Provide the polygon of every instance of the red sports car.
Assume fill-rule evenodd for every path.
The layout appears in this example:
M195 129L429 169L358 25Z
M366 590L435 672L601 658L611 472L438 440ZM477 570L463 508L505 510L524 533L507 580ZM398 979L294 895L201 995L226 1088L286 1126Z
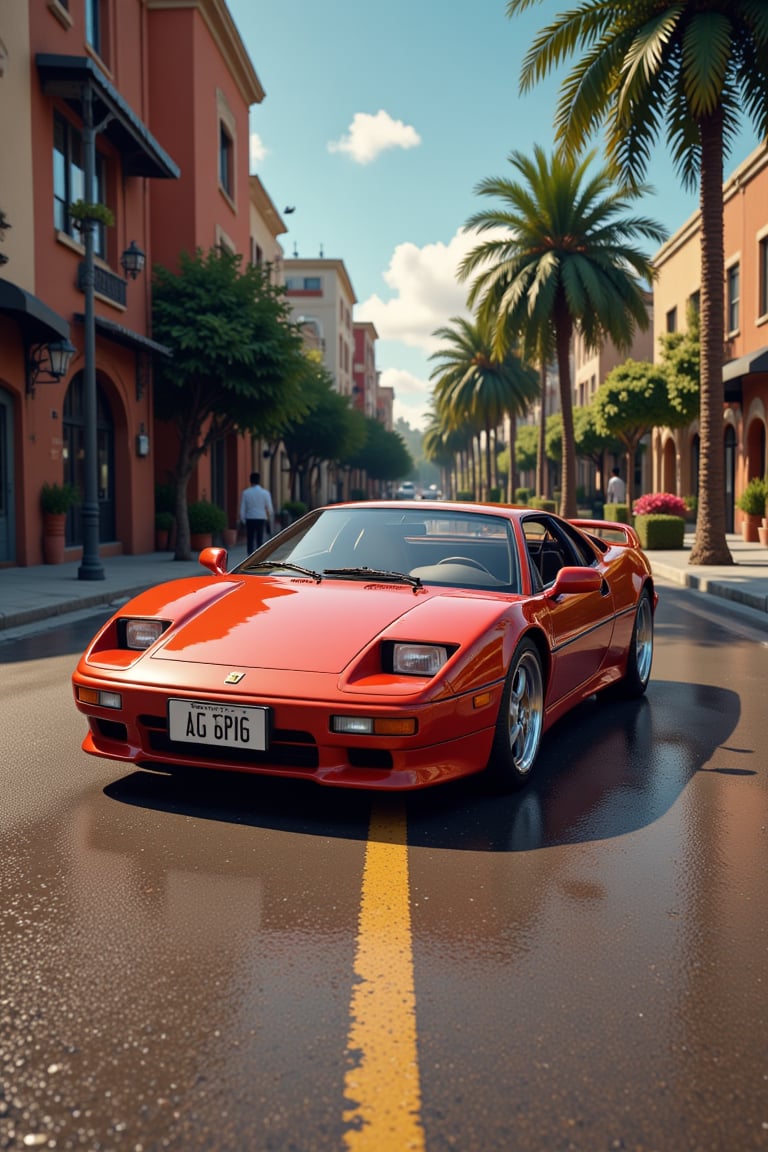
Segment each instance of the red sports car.
M498 785L517 786L529 778L545 730L578 702L611 685L633 697L645 692L651 669L656 594L649 564L631 527L611 522L571 521L528 508L441 502L390 501L337 505L313 511L274 537L229 572L224 548L206 548L199 561L211 573L166 582L133 598L102 627L80 660L73 677L75 702L90 725L82 747L86 752L156 770L222 769L311 779L323 784L379 789L416 788L486 770Z

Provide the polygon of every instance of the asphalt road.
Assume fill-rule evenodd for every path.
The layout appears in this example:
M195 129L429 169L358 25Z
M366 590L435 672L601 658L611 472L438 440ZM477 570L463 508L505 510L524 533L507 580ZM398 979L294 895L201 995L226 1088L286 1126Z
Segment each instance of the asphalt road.
M547 736L535 779L523 794L499 798L483 789L481 778L398 798L343 793L303 783L226 776L177 778L130 771L80 752L83 724L70 699L69 673L100 617L0 645L3 751L0 844L0 1148L146 1152L207 1150L499 1152L743 1152L768 1148L768 926L765 915L768 796L765 738L766 633L680 589L662 587L652 683L640 703L591 700Z

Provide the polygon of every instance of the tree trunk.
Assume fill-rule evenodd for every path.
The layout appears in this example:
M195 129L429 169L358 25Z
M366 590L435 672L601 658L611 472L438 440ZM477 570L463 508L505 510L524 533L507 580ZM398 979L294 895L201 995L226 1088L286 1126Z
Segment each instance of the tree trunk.
M724 285L723 148L722 109L700 119L701 161L700 184L701 303L700 343L701 355L700 412L699 422L700 442L698 507L694 542L688 563L703 565L724 565L734 563L726 541L724 462L724 395L722 370L724 343Z
M575 444L573 422L573 404L570 367L570 351L572 331L573 326L566 302L563 298L556 306L555 315L556 340L562 427L562 451L561 476L560 515L567 518L577 517L576 494Z
M549 488L548 479L548 471L546 457L546 419L547 415L546 404L547 368L546 363L543 359L540 366L540 375L541 397L539 433L537 452L536 475L536 494L542 497L547 497Z

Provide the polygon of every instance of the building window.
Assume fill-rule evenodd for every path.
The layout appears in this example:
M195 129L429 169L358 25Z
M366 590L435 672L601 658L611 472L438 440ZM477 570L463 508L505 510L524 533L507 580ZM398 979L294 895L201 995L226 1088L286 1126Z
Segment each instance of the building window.
M728 268L726 273L727 281L727 322L726 327L728 332L734 332L738 330L739 324L740 280L740 264L735 263Z
M688 306L698 315L700 315L700 291L696 290L688 297Z
M677 308L675 306L666 313L666 329L667 333L673 333L677 331Z
M234 200L234 149L233 140L226 126L220 121L219 130L219 184L230 200Z
M308 292L321 293L322 290L321 277L295 277L287 277L285 281L285 287L287 291L300 292Z
M759 314L762 316L768 314L768 237L765 237L759 241Z
M54 227L80 241L80 232L75 228L69 216L69 206L75 201L85 198L85 180L82 136L78 130L57 113L54 118L53 181L54 187ZM95 160L95 200L100 203L105 203L105 166L103 158L97 154ZM94 250L97 255L104 256L106 252L105 227L99 223L94 229Z
M106 0L85 0L85 40L94 53L98 55L102 60L106 60L106 25L104 5Z

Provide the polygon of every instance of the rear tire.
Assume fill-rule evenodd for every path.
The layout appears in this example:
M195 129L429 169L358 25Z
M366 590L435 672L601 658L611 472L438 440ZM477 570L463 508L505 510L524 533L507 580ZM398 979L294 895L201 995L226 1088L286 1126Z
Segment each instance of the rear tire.
M496 729L487 771L491 783L507 789L521 787L528 779L537 757L543 728L544 710L544 683L540 655L533 641L523 639L515 650L506 679L496 724Z
M638 698L645 693L650 676L653 653L653 610L649 591L644 587L637 607L625 674L620 686L622 694L627 698Z

